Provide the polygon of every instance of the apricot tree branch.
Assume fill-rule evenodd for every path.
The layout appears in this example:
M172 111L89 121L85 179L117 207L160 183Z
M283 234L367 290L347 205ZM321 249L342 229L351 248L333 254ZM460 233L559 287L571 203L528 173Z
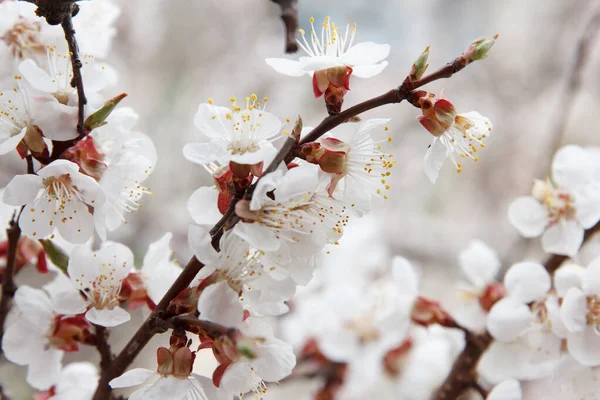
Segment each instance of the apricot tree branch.
M7 235L8 245L6 264L2 276L2 290L0 302L0 342L1 344L4 332L4 326L8 313L9 313L16 290L16 286L14 282L16 256L18 244L21 234L21 230L18 223L19 216L18 218L16 211L15 212L6 231Z
M95 332L95 344L98 351L100 355L100 368L103 369L109 366L113 359L113 355L111 351L110 345L108 343L108 336L109 332L108 329L103 326L97 325L94 324Z
M296 40L296 34L299 25L298 20L298 0L270 0L279 5L281 9L281 18L284 24L285 30L285 53L297 53L298 47Z

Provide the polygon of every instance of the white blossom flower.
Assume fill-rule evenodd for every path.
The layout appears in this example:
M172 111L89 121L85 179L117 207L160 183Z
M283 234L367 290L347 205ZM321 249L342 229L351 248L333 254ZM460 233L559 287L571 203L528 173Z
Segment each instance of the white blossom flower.
M511 203L508 212L509 219L513 226L525 237L534 237L542 235L542 246L545 252L573 256L577 253L583 240L584 230L593 226L600 218L600 176L598 172L596 159L593 153L577 146L565 146L556 153L552 165L552 176L554 184L550 180L544 181L536 180L532 190L532 196L519 197Z
M75 247L69 259L68 270L70 284L56 285L57 293L53 294L53 305L56 310L65 314L75 314L86 313L85 317L92 323L107 327L113 327L124 323L130 320L130 314L120 306L119 296L123 280L127 277L133 266L133 255L130 249L121 244L112 242L104 242L99 250L94 252L84 246Z
M244 338L239 340L236 347L240 350L238 355L225 369L218 385L222 392L241 398L243 394L251 391L258 395L266 394L267 388L265 382L277 382L290 374L296 363L295 355L290 345L274 337L272 328L266 323L254 317L249 317L238 328Z
M136 368L128 371L122 375L110 381L110 385L113 389L144 385L129 396L129 400L157 400L166 398L176 400L227 400L218 390L217 392L210 379L196 374L190 374L188 370L187 375L177 376L171 374L165 375L158 372L142 368Z
M349 21L344 35L339 31L339 27L332 21L330 17L326 17L319 36L316 31L314 25L314 18L310 19L311 25L310 40L306 39L304 30L300 29L301 39L297 40L300 47L306 52L307 56L300 57L299 61L277 58L266 58L266 63L278 72L290 76L300 76L321 70L337 67L351 67L353 74L361 78L368 78L378 74L389 64L385 60L389 54L390 50L389 44L378 44L371 42L365 42L354 44L354 39L356 31L356 23L351 26Z
M17 175L10 181L5 190L3 200L10 205L26 205L20 218L19 225L25 234L34 238L43 238L52 234L56 228L64 239L77 244L86 242L92 235L94 226L93 217L88 207L92 209L102 205L104 201L104 193L94 179L80 173L78 165L66 160L56 160L38 171L36 175Z
M44 47L41 40L40 33L42 19L35 15L36 6L30 3L14 1L5 1L0 3L0 58L6 60L0 67L0 83L4 74L8 75L14 66L10 59L19 60L32 55L32 53L43 52Z
M10 91L0 92L0 154L5 154L17 148L22 158L26 155L28 149L35 153L43 153L46 148L42 136L51 140L63 141L75 138L78 134L75 128L77 120L77 109L61 105L53 106L56 100L53 96L29 87L27 83L21 82L21 77L16 75L15 80L16 86Z
M458 114L453 104L442 96L438 99L429 102L429 107L422 107L424 114L416 119L434 136L433 142L426 152L424 161L425 173L432 183L435 183L445 160L449 158L456 167L458 173L462 172L462 164L458 162L456 157L469 158L477 162L480 158L474 154L478 151L476 146L485 147L483 140L488 137L492 129L492 125L489 119L474 111Z
M317 166L309 164L305 164L288 170L284 176L282 168L272 173L264 176L259 180L250 202L242 200L236 204L236 212L242 219L232 231L245 240L254 248L267 252L277 251L283 243L298 245L302 244L305 254L314 253L319 250L328 242L333 243L340 237L348 219L345 204L317 191L319 183ZM270 198L267 194L275 189L275 199Z
M62 368L57 381L54 387L54 394L47 398L50 400L91 400L98 385L99 376L97 368L94 364L87 362L73 362Z
M149 298L157 305L169 288L179 275L182 270L181 266L172 259L173 253L170 244L172 237L172 233L167 233L158 240L150 244L144 257L142 266L139 271L143 277Z
M46 390L56 383L59 377L64 351L53 344L52 338L55 325L55 314L52 308L50 300L43 291L24 285L18 288L14 299L18 312L18 317L6 330L2 342L2 348L7 359L15 364L28 366L26 379L28 384L39 390Z
M247 242L232 234L224 234L220 244L221 251L217 254L210 245L210 236L206 230L196 225L191 225L189 233L191 247L200 259L207 263L198 276L205 279L198 303L198 310L202 319L231 327L235 327L242 323L245 310L261 315L279 315L288 311L288 306L283 303L292 298L296 288L296 284L292 278L288 277L278 280L273 279L268 268L262 260L263 253L250 248ZM211 249L213 253L208 261L204 254L210 254ZM210 248L204 249L199 248L203 246Z
M522 393L520 385L518 381L514 379L510 379L505 381L504 381L497 385L491 390L485 400L522 400Z
M472 240L466 249L459 254L459 263L467 282L461 283L457 288L456 292L458 299L457 304L450 310L453 317L458 324L472 331L482 332L486 326L487 314L489 310L488 303L498 300L503 291L502 284L493 285L500 266L500 261L495 251L479 240Z
M370 119L357 124L344 124L332 131L328 137L320 139L318 148L307 156L307 161L316 161L325 172L332 174L331 182L326 189L330 196L337 197L336 188L341 192L340 199L351 206L351 209L360 216L371 210L371 197L376 196L388 199L384 192L390 189L389 178L391 174L390 170L396 162L392 160L392 155L381 152L381 142L374 141L370 134L374 130L382 127L390 121L389 119ZM391 142L392 138L388 137L384 142Z
M576 271L561 274L556 276L555 280L566 292L562 300L560 315L566 331L567 346L570 354L581 364L585 366L600 366L600 257L593 260L591 264L580 274ZM564 268L563 266L557 273ZM580 281L576 282L578 277Z
M188 160L203 165L208 165L215 162L222 165L232 162L239 164L253 165L270 160L277 151L270 141L279 137L282 125L280 120L257 103L257 97L253 94L251 98L246 98L246 106L241 108L235 104L235 98L232 98L232 108L217 106L213 105L212 100L207 103L200 104L194 119L195 126L211 141L207 143L189 143L184 146L183 153Z
M551 287L551 278L543 266L532 262L522 262L514 265L508 270L504 280L507 296L495 304L488 315L487 324L488 331L496 340L484 355L479 367L486 379L496 383L509 378L526 379L534 379L549 375L557 365L561 351L561 338L555 334L555 322L558 318L558 298L547 294Z

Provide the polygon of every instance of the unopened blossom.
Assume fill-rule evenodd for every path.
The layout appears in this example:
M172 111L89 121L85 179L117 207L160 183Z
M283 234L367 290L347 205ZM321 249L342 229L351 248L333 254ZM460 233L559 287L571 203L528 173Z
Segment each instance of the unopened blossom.
M129 399L134 400L149 399L198 400L226 400L222 393L218 392L208 378L192 373L192 369L195 355L187 346L172 350L162 347L157 350L157 371L141 368L131 369L120 376L111 380L109 384L113 389L144 385L131 394Z
M120 306L120 294L122 282L128 275L133 267L133 255L130 249L121 244L112 242L104 242L98 251L92 251L85 246L79 246L74 249L70 257L68 267L68 280L59 275L56 279L61 279L64 283L55 285L56 292L53 296L53 305L55 309L63 313L77 314L85 313L86 319L95 324L107 327L113 327L124 323L130 320L130 314Z
M314 18L310 19L311 25L310 38L306 39L306 32L300 28L301 39L296 40L306 54L297 61L277 58L267 58L265 62L278 72L290 76L312 75L314 93L317 98L325 92L330 84L349 90L349 79L351 74L363 78L368 78L378 74L389 64L385 60L389 54L391 47L387 44L378 44L371 42L354 43L357 25L348 23L344 34L330 17L326 17L321 30L316 30L314 24Z
M551 278L543 266L532 262L521 262L512 266L505 275L504 284L507 295L492 307L487 320L487 329L496 340L484 355L479 366L481 373L490 381L496 383L511 377L519 379L534 379L549 375L558 363L561 350L561 339L556 333L559 308L557 297L547 294L551 287Z
M245 240L256 249L269 252L278 250L284 242L288 244L303 244L306 254L318 252L327 242L335 242L341 235L348 218L345 204L317 191L319 185L318 168L310 164L305 164L284 172L285 167L262 177L256 186L251 201L242 200L236 204L236 213L242 220L235 227L233 232ZM267 194L274 190L274 200Z
M475 154L478 146L482 148L485 147L484 141L491 133L492 125L489 119L474 111L459 114L452 103L442 95L437 99L424 98L421 105L423 115L417 118L426 130L434 136L433 142L426 152L424 161L425 173L432 183L435 183L445 160L449 158L456 168L458 173L462 172L462 164L457 157L478 161L479 157Z
M274 337L272 328L266 323L254 317L249 317L238 328L242 337L237 340L237 352L229 357L226 364L221 364L218 370L219 374L213 374L213 381L222 393L226 393L228 397L235 396L241 398L245 393L252 392L257 396L264 395L267 391L266 382L277 382L290 374L296 364L296 358L290 345Z
M44 291L24 285L18 288L14 299L17 311L17 319L7 327L2 342L2 348L7 359L12 362L19 365L28 366L26 380L34 388L40 390L47 390L59 380L62 360L65 352L77 351L79 342L83 341L89 325L86 321L76 317L64 317L57 315L54 311L49 298Z
M462 282L457 288L457 303L451 313L458 324L472 331L482 332L486 326L487 314L495 302L501 299L504 294L504 286L494 280L500 268L500 261L495 251L479 240L472 240L467 248L459 254L459 262L463 275L467 278L467 282Z
M56 107L51 106L57 101L52 95L34 89L19 76L15 76L13 82L13 88L5 91L0 91L0 154L5 154L16 149L23 158L28 150L35 154L43 154L48 149L42 138L61 141L73 139L78 134L75 128L77 120L77 109L60 105Z
M600 218L600 177L596 155L590 150L571 145L561 148L555 155L552 165L552 180L536 180L533 186L531 196L518 197L509 205L508 216L513 226L525 237L536 237L542 234L542 246L545 251L550 253L573 256L577 253L583 241L584 231L592 227Z
M560 316L566 330L567 347L570 353L576 361L585 366L592 367L600 365L600 258L596 258L581 274L574 271L562 273L556 277L557 284L561 284L563 290L567 289L561 303Z
M334 130L326 137L321 139L317 142L305 145L302 149L307 161L318 164L324 172L331 174L331 180L327 188L328 195L338 197L346 203L351 205L351 209L360 215L370 211L373 196L388 198L385 192L390 189L390 170L394 165L393 155L382 152L382 143L392 141L391 136L380 142L374 140L370 134L376 129L382 128L391 120L387 119L370 119L360 123L344 124ZM339 194L335 193L335 189L339 189ZM383 129L388 130L387 126Z
M517 380L513 379L509 379L493 387L486 398L486 400L522 400L522 393L521 389L520 384Z
M204 143L189 143L184 146L183 153L188 160L203 165L209 165L216 162L220 165L225 165L231 162L243 165L252 165L271 160L277 150L270 142L279 137L282 124L278 118L265 110L264 101L262 106L257 102L258 98L254 94L247 99L243 108L235 104L235 98L231 98L232 104L231 108L214 105L211 99L206 103L200 104L194 119L195 125L210 142Z
M17 175L10 181L5 190L3 198L5 203L16 206L25 205L19 224L24 234L36 239L51 236L56 228L66 240L76 244L84 243L91 237L94 227L93 216L90 211L104 203L104 193L94 179L79 172L79 167L74 163L64 160L56 160L38 171L36 175Z

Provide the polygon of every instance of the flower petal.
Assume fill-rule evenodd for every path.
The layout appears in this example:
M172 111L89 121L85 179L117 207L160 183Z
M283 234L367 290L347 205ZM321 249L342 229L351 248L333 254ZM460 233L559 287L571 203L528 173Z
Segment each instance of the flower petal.
M36 361L30 364L27 372L26 381L34 388L41 391L49 389L52 385L56 384L60 374L62 358L63 358L65 352L51 348L38 354L37 353Z
M428 149L425 155L424 166L425 174L434 185L439 175L439 173L447 156L447 151L446 147L443 143L439 138L434 138L432 145Z
M528 326L533 319L533 316L528 306L512 298L508 297L501 300L494 305L488 315L487 328L491 335L500 342L511 342L516 340Z
M218 258L218 254L212 245L212 238L209 232L205 228L198 225L190 224L188 228L188 244L190 248L194 253L194 254L199 261L205 264L209 264L213 262Z
M214 225L222 216L218 208L218 201L219 191L214 187L208 187L204 186L195 191L190 197L187 203L187 207L188 211L195 222L200 225Z
M358 65L353 67L352 75L356 76L360 78L369 78L377 75L381 73L388 65L388 61L384 61L378 64L368 65Z
M99 325L106 327L114 327L122 324L128 322L131 318L130 314L127 311L120 307L116 307L111 310L107 309L101 309L91 308L85 315L88 320L93 323Z
M223 147L216 143L186 143L183 148L183 154L186 159L192 162L202 165L207 165L212 162L216 162L222 165L226 164L231 158L230 154Z
M544 297L551 287L551 279L545 268L540 264L533 262L522 262L513 265L507 272L504 279L504 283L508 294L522 302L526 303L540 299Z
M569 352L577 362L585 366L592 367L600 365L600 336L592 326L586 326L581 332L572 332L567 335L567 345Z
M109 383L110 387L114 389L121 388L139 385L143 383L152 376L157 375L156 372L148 369L140 368L136 368L125 372L125 373L118 377L113 379Z
M28 128L26 127L21 130L19 134L13 136L7 137L0 137L0 155L6 154L15 150L18 145L25 136Z
M301 63L297 61L280 58L268 58L264 61L276 71L282 74L290 76L301 76L306 74L307 72L301 68Z
M77 201L72 201L66 203L62 209L53 219L54 224L63 238L68 241L74 244L82 244L91 238L94 230L94 220L93 215L89 212L88 208L83 202Z
M275 233L273 230L258 223L250 223L240 222L234 227L233 232L241 238L248 242L253 247L266 252L277 251L281 245L281 241L277 238Z
M487 396L486 400L522 400L522 393L520 385L518 381L514 379L510 379L503 382L495 386L492 390Z
M566 329L570 332L581 332L586 328L587 322L587 312L588 310L586 297L580 289L574 287L569 289L563 299L560 310L561 317Z
M311 72L315 71L324 70L333 67L345 65L339 58L330 56L313 56L311 57L300 57L299 61L301 65L300 68L307 72Z
M493 281L500 267L500 261L498 258L497 253L483 242L479 240L472 240L466 249L459 254L459 263L465 275L474 286L481 286Z
M50 94L57 92L58 88L57 84L47 72L42 69L31 59L27 59L19 64L18 69L21 74L34 88Z
M583 242L584 230L582 226L576 221L567 221L563 223L558 223L548 228L542 237L542 246L545 251L553 254L566 255L572 257L576 255Z
M13 177L4 190L2 201L8 205L17 206L23 205L31 202L35 199L39 192L44 186L42 182L42 178L36 175L27 174L25 175L17 175Z
M508 211L508 217L512 225L525 237L535 237L540 235L548 224L547 209L531 196L523 196L515 199L510 205Z
M198 309L201 319L223 325L227 327L236 327L243 321L244 311L241 303L239 299L239 295L231 289L226 281L222 281L215 284L210 285L201 292L198 302Z
M584 279L581 287L582 287L584 293L590 296L595 295L600 295L600 257L596 257L589 265L586 270L587 272Z
M573 287L582 288L587 269L574 264L566 264L554 272L554 286L559 297L564 297L568 290Z
M368 65L375 64L387 58L390 52L390 44L379 44L371 42L362 42L353 46L344 53L342 57L342 60L344 64L352 66L359 65Z
M412 264L406 259L397 255L392 262L392 276L397 285L400 287L400 292L404 295L416 298L419 293L419 278Z
M194 117L194 123L199 130L207 137L213 139L224 139L232 137L232 121L227 117L232 115L232 110L228 108L219 106L215 106L207 103L199 104L198 110Z

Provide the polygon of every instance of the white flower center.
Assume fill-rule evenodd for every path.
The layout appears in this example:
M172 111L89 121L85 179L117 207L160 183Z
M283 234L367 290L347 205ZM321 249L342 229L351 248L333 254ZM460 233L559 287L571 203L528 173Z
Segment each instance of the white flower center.
M587 306L588 310L587 317L587 324L593 327L595 332L600 335L600 299L596 296L591 296L587 298Z
M462 164L457 162L454 155L456 154L463 158L469 158L476 162L480 158L474 154L478 151L476 145L478 145L482 148L486 147L483 140L487 137L492 128L488 120L483 118L474 119L466 117L462 115L458 115L455 120L455 123L440 136L440 140L449 149L448 156L455 165L458 173L462 172Z
M297 41L300 47L311 57L320 56L327 56L338 57L344 54L352 45L354 40L356 28L356 24L350 25L350 21L348 21L345 33L341 35L338 28L328 15L323 22L320 36L317 35L314 25L314 18L310 17L311 28L310 45L305 36L305 32L302 28L299 31L302 37L302 41L298 39Z
M562 219L573 219L575 216L575 212L572 195L568 192L559 188L555 188L549 181L536 180L536 181L532 190L532 196L545 206L548 213L548 217L551 225L557 223Z
M46 187L43 196L47 198L48 202L53 201L57 202L56 210L60 211L64 210L64 206L72 201L73 197L77 201L83 201L82 197L77 187L72 184L70 174L63 174L57 177L49 177L44 179L43 183Z
M79 277L74 280L80 286L82 291L95 309L106 309L111 310L119 305L119 294L121 290L122 280L115 277L116 268L126 268L126 262L123 262L122 265L115 265L116 259L116 255L113 262L105 263L101 264L101 273L91 281L83 282Z

